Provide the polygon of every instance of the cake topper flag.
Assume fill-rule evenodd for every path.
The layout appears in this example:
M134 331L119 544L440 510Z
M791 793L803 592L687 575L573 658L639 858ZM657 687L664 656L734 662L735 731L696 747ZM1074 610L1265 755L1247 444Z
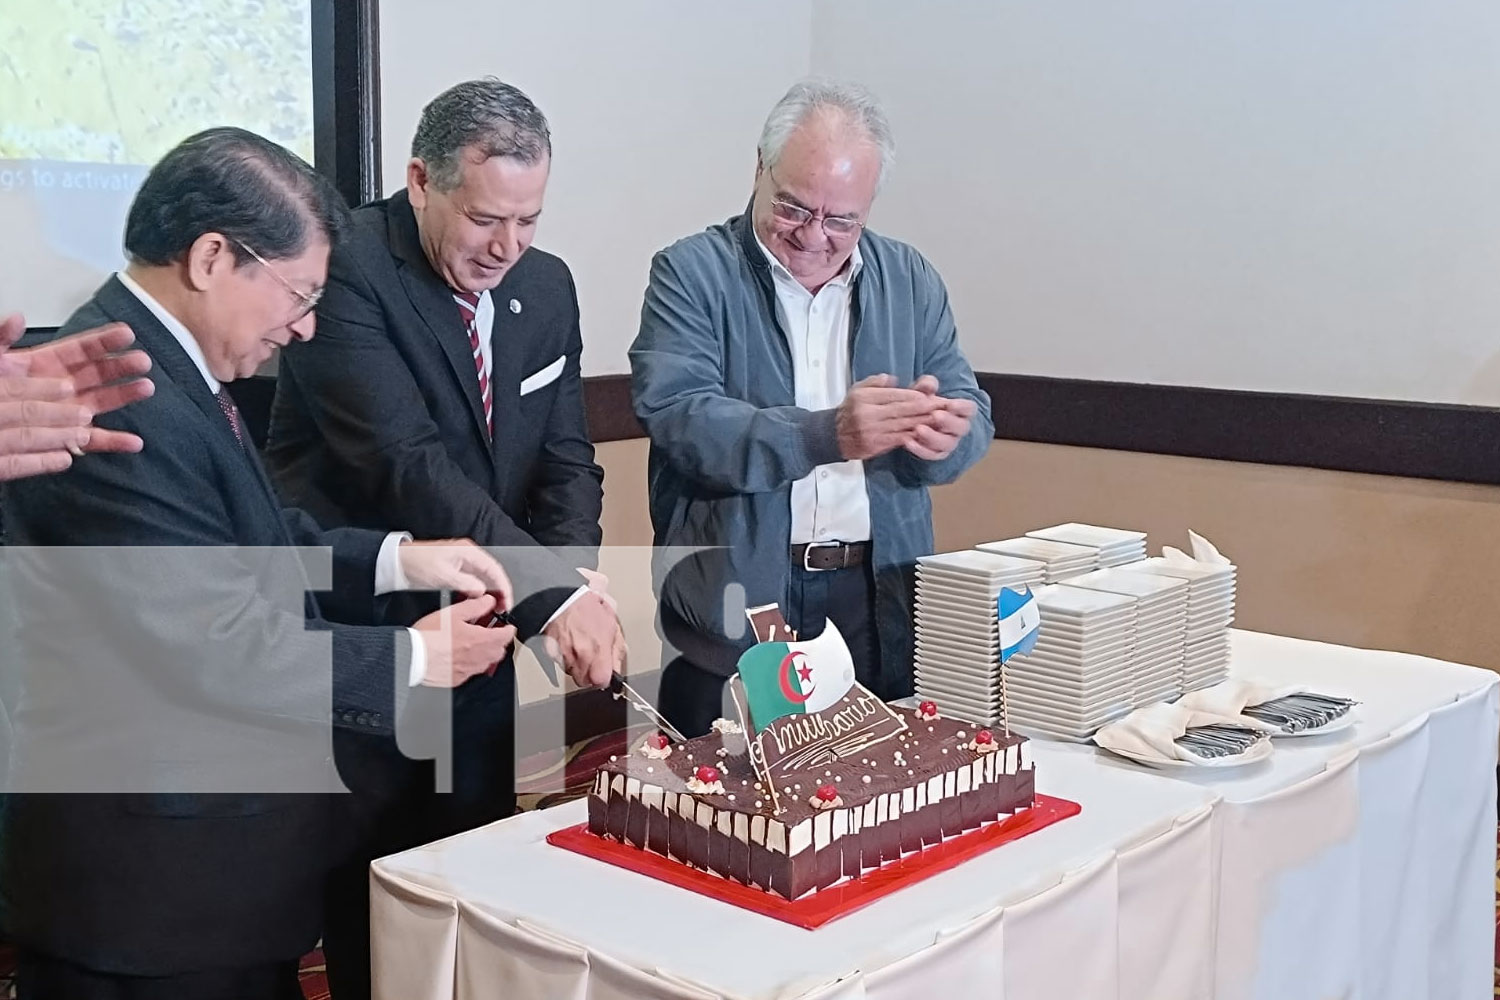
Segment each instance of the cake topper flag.
M1038 641L1040 626L1040 610L1033 593L1028 585L1023 592L1002 586L997 599L997 609L1000 649L999 653L1002 721L1005 734L1010 735L1008 716L1009 703L1005 664L1013 655L1030 653Z
M801 641L789 630L775 605L746 610L760 642L740 655L735 686L743 692L748 724L745 731L763 765L759 768L766 776L789 775L851 755L906 731L906 721L856 681L852 657L836 625L828 620L816 639Z
M850 692L856 680L849 649L831 619L817 638L803 642L772 641L759 643L745 652L739 660L737 670L743 683L750 716L756 731L762 731L774 721L789 715L818 713L838 703Z
M1002 664L1018 653L1023 654L1029 653L1037 643L1040 625L1040 611L1033 593L1028 585L1023 593L1007 587L1002 587L997 598L998 619L1000 643L1000 659Z

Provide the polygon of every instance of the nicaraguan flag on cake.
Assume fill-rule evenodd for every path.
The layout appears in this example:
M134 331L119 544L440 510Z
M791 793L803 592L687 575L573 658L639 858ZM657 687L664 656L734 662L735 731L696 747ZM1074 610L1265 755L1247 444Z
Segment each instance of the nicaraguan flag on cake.
M1028 585L1023 593L1006 587L1001 588L997 599L1000 645L1000 659L1002 663L1017 653L1028 654L1037 643L1040 623L1040 611L1033 593Z

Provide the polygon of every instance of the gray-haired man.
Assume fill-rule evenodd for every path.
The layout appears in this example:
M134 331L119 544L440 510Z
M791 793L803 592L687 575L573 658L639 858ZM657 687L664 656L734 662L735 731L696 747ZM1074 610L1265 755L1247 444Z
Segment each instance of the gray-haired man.
M873 97L857 86L811 82L794 86L769 114L760 139L752 199L744 214L673 244L654 258L637 339L631 349L635 411L651 438L649 491L657 546L714 547L676 565L659 580L662 635L680 655L667 664L661 682L661 710L689 736L704 732L721 710L724 681L753 637L733 609L737 592L749 606L778 603L790 625L810 639L831 619L849 643L859 680L884 698L910 694L911 575L914 559L933 550L929 485L952 481L983 455L993 434L988 398L960 352L945 287L933 267L912 247L870 231L865 222L894 147L888 122Z
M412 146L405 191L355 211L350 235L331 258L316 341L294 345L282 358L266 456L280 490L329 525L399 525L421 537L471 537L484 546L502 547L518 600L512 616L523 640L539 634L558 644L565 668L579 683L603 685L624 659L625 649L611 605L584 584L601 540L602 474L587 435L581 398L579 318L573 280L563 260L531 247L550 169L550 138L546 119L525 94L495 79L459 83L425 107ZM355 794L351 827L357 841L330 893L326 944L332 990L343 1000L368 992L367 862L371 857L501 818L513 809L514 672L508 660L492 676L476 678L454 692L452 792L430 798L431 768L404 759L390 742L345 735L336 746L340 771Z

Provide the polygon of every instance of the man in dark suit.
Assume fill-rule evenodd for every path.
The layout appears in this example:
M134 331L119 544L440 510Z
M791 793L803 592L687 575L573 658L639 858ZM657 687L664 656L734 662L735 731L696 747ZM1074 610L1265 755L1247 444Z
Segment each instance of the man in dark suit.
M570 675L581 684L603 685L624 660L624 643L611 605L580 576L596 567L603 480L587 435L581 397L579 317L573 280L561 259L531 247L551 162L547 120L523 93L491 78L456 85L425 107L414 139L405 192L355 210L350 238L333 254L317 340L294 346L282 356L267 448L268 465L283 496L328 524L407 528L421 535L464 535L503 552L519 600L512 617L523 640L539 635L555 645ZM452 792L413 806L432 783L424 767L391 754L387 744L350 734L336 741L340 772L363 800L351 824L368 832L331 890L325 946L332 988L340 1000L356 1000L368 992L368 859L506 816L514 807L514 671L509 661L492 676L473 679L454 694ZM413 829L407 819L430 815L432 823Z
M152 362L152 397L96 419L100 426L144 440L142 452L87 455L62 474L8 483L4 500L13 543L24 693L19 706L2 870L6 929L22 950L18 980L22 998L84 1000L286 1000L300 998L296 962L318 939L333 823L329 723L389 738L418 684L450 688L504 657L514 633L468 623L488 618L509 584L495 559L473 544L412 545L408 536L351 529L323 532L301 511L281 509L222 383L251 374L277 346L311 337L330 246L346 223L337 194L302 161L270 141L237 129L212 129L184 141L152 169L130 209L124 245L131 262L69 320L63 332L119 321L131 326ZM412 587L453 589L478 595L417 621L413 629L335 623L376 621L382 592ZM332 547L331 585L311 579L289 549L295 545Z

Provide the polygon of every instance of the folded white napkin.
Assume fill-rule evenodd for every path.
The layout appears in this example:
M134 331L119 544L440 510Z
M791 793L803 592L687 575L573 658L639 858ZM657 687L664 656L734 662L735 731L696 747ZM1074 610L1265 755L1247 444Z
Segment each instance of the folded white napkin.
M1188 533L1192 554L1188 555L1180 549L1170 546L1162 546L1162 556L1168 565L1191 566L1195 565L1208 566L1227 566L1232 565L1230 560L1221 554L1210 541L1190 529Z
M1174 741L1192 727L1220 724L1239 724L1237 720L1187 706L1181 700L1175 704L1159 703L1138 709L1122 719L1098 730L1092 739L1099 746L1126 754L1158 760L1179 760L1201 765L1216 763L1177 745ZM1255 728L1265 729L1264 725L1257 723Z
M1190 692L1181 697L1175 704L1191 711L1212 715L1225 723L1271 733L1281 733L1280 728L1242 714L1244 707L1258 705L1280 698L1309 691L1305 685L1270 686L1246 679L1230 679L1208 688Z

